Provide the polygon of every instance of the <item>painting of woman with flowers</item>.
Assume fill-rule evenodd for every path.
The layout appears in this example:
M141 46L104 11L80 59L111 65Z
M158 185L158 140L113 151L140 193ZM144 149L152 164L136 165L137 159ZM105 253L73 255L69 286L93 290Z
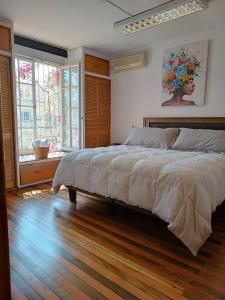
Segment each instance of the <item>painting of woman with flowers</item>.
M191 44L186 46L169 49L164 52L163 63L162 97L162 106L173 106L196 105L200 105L204 104L205 86L207 63L208 41Z

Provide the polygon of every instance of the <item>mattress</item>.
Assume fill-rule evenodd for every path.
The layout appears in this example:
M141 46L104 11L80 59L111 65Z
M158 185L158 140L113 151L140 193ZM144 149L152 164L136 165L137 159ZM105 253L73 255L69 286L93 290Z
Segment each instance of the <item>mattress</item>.
M185 244L188 249L195 255L212 232L211 223L212 214L216 207L222 203L225 198L225 155L215 153L189 152L148 148L137 146L130 146L122 145L116 146L86 149L76 151L65 156L60 163L57 169L53 182L53 188L56 193L61 185L71 186L82 189L89 192L94 193L122 201L130 205L149 210L163 220L168 223L168 229Z

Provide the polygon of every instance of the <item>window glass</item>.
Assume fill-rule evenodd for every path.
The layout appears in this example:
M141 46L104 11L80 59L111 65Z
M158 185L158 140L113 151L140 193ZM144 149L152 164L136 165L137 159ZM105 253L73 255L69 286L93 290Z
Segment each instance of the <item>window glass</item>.
M18 70L19 80L20 82L32 84L32 69L33 65L32 62L28 61L27 61L20 59L19 62Z
M71 68L71 86L78 86L79 84L79 70L78 66L74 66L72 67Z
M65 87L69 87L70 85L70 72L69 68L65 69L63 71L63 86Z
M50 151L68 150L79 147L79 65L72 66L61 70L52 65L29 59L17 57L15 61L16 95L17 115L18 143L20 155L32 154L33 150L32 143L34 139L48 139L50 144Z
M72 108L78 108L79 106L79 91L78 87L74 88L73 86L71 89L71 104Z
M79 137L80 133L79 124L79 109L80 104L79 99L79 65L75 65L67 68L62 71L63 76L62 77L62 119L63 135L62 133L63 143L63 147L67 149L75 148L79 148Z
M19 90L21 105L28 106L29 106L33 107L34 105L33 96L32 85L25 84L21 83L20 86L20 90Z
M61 149L61 144L62 140L61 133L61 119L60 109L59 86L59 70L54 66L53 66L32 60L27 60L23 58L15 58L16 85L17 121L19 145L19 154L22 155L29 153L33 153L32 143L34 139L48 138L50 145L50 151L57 151Z

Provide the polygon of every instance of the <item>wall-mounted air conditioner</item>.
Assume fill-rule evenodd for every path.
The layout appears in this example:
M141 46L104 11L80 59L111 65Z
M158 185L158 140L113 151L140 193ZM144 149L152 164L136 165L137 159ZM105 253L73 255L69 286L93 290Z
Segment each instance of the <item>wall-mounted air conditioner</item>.
M147 66L148 62L147 55L147 53L141 53L137 54L125 57L114 59L111 62L111 72L118 72L131 69L138 68L142 67Z

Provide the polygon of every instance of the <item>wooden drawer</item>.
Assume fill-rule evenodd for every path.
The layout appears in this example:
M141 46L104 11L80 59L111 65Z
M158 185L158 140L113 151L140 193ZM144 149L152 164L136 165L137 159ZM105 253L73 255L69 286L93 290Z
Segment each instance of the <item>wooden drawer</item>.
M1 26L0 27L0 50L7 51L7 52L11 51L11 35L10 28L5 27Z
M85 54L85 71L102 75L109 76L109 61L93 56Z
M20 166L20 184L22 185L34 183L46 180L51 179L53 178L57 167L60 161L61 160L55 160L53 161L44 162L29 164Z

